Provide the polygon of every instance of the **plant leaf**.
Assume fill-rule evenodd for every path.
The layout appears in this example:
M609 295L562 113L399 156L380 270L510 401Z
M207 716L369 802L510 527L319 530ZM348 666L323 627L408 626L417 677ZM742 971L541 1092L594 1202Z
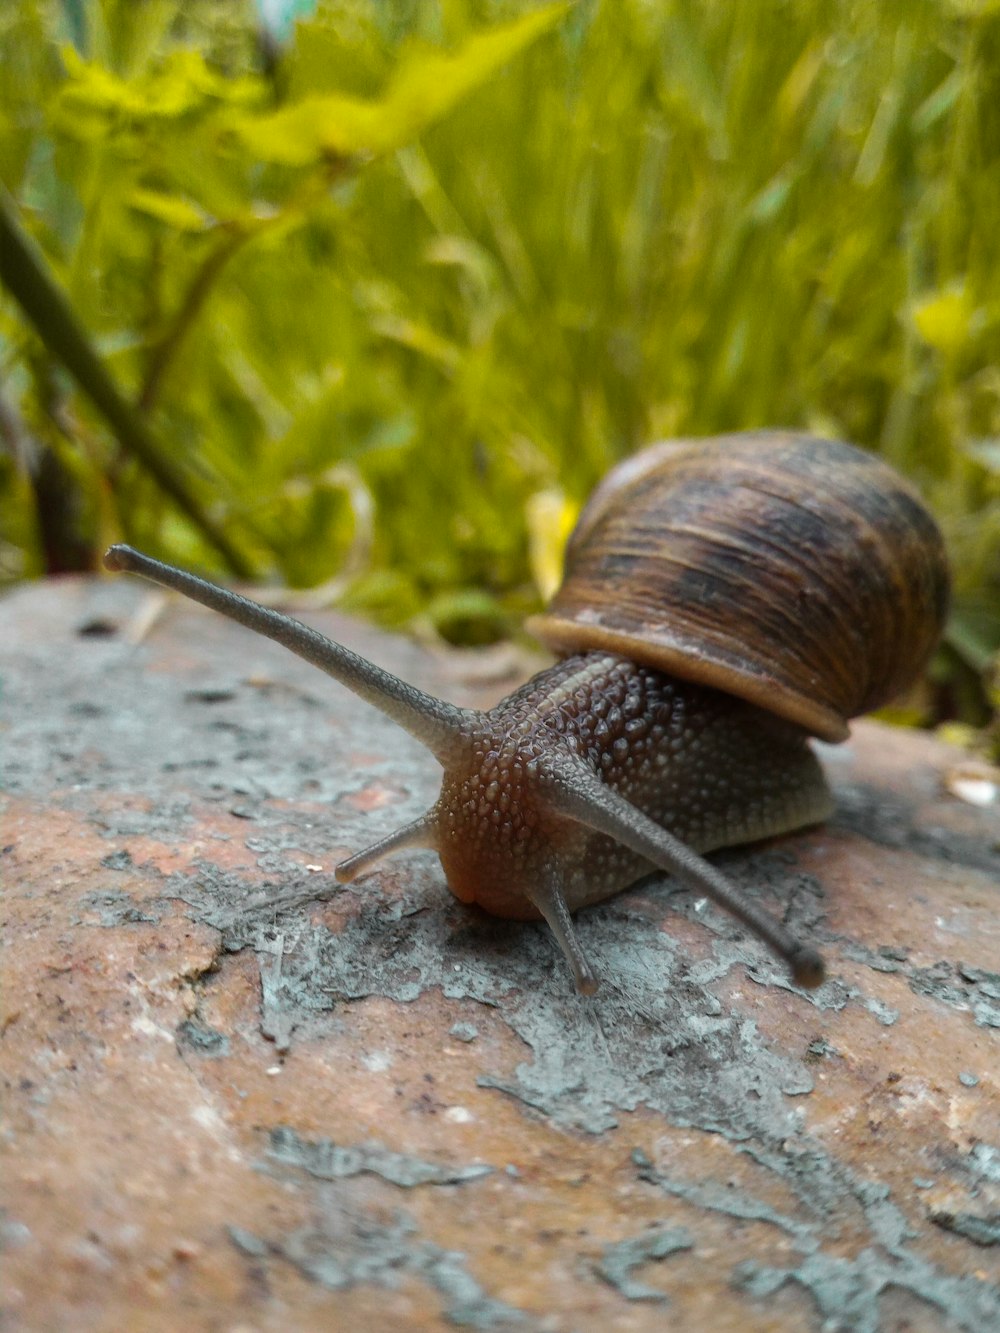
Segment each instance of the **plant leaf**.
M176 230L190 232L201 232L208 226L209 222L204 213L188 200L176 195L151 189L137 187L130 192L127 201L132 208L165 223Z
M973 313L972 306L964 288L960 285L954 285L940 292L931 294L915 303L912 309L913 321L917 331L923 341L940 352L947 353L954 352L965 344L969 336Z
M261 160L289 166L306 166L329 158L384 154L402 146L452 109L462 98L487 81L501 67L560 20L568 7L558 3L472 37L453 53L411 46L381 99L372 100L337 94L311 95L270 115L236 115L230 124L245 145Z

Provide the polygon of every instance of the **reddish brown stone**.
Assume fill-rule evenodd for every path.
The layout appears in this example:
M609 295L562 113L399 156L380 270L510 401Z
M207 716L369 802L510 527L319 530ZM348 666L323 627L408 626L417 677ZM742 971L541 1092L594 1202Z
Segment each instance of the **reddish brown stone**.
M580 999L544 930L472 914L447 895L435 857L404 854L349 890L335 887L331 866L433 799L437 767L412 742L304 665L208 614L170 602L138 645L128 642L153 603L142 585L119 580L24 587L0 604L4 958L1 1018L3 1311L10 1328L280 1330L336 1327L618 1329L983 1329L1000 1324L1000 813L957 801L943 780L955 755L931 740L860 723L849 746L823 751L839 796L839 814L823 829L718 857L729 873L824 950L832 979L812 996L789 986L780 967L730 919L655 881L580 916L580 930L607 982L595 1000ZM424 687L477 703L500 688L408 644L331 615L315 622Z

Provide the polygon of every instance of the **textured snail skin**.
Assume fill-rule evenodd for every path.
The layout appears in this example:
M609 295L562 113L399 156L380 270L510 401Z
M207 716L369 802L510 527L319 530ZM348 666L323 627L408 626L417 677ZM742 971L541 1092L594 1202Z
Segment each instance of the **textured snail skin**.
M938 638L947 606L948 569L938 528L912 489L886 465L849 445L777 431L656 445L617 468L598 488L569 543L566 577L550 608L532 626L564 658L489 711L459 709L423 693L296 621L123 546L109 549L106 567L140 574L202 603L283 644L345 684L425 743L445 769L439 799L425 815L337 866L337 879L347 883L391 851L419 845L436 849L455 897L506 918L545 918L570 963L580 992L591 994L598 984L575 935L570 913L620 891L654 866L668 871L745 922L786 961L797 983L814 987L824 978L822 961L700 856L705 851L790 831L826 818L833 802L807 735L843 740L849 718L877 706L917 677Z
M437 828L436 846L452 893L499 916L528 920L542 916L534 898L550 863L560 866L562 887L570 912L616 894L652 868L650 862L611 838L551 812L537 771L555 751L564 750L695 851L704 852L786 832L827 818L833 803L820 766L801 729L721 692L677 680L613 655L595 653L571 657L542 672L486 714L488 731L476 730L447 768L433 818Z

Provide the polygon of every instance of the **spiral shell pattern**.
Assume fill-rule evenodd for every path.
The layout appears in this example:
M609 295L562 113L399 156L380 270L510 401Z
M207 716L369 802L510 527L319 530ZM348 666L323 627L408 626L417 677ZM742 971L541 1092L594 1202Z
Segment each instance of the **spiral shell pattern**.
M848 444L795 433L761 432L655 444L613 470L593 494L569 542L564 580L548 611L530 624L537 636L557 651L608 650L684 679L724 690L797 723L816 736L836 742L848 734L847 720L885 704L917 678L940 636L948 605L949 577L943 542L937 525L912 487L880 459Z

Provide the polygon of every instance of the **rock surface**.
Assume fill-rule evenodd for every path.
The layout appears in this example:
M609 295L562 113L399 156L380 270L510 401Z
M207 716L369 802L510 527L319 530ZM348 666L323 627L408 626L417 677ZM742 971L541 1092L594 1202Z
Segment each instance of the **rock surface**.
M826 827L716 858L733 878L825 951L831 977L817 993L800 992L736 922L659 878L580 916L581 938L606 982L594 1000L581 1000L543 928L488 919L452 900L432 854L403 854L348 890L334 884L336 861L417 813L435 797L437 765L405 736L306 665L217 618L124 581L66 581L17 590L0 603L0 859L4 921L0 1057L4 1086L0 1170L4 1329L272 1330L361 1327L598 1330L983 1330L1000 1324L1000 813L950 796L946 776L959 757L931 740L861 722L847 746L822 750L840 801ZM342 619L324 614L312 622L420 685L466 703L486 703L512 683Z

